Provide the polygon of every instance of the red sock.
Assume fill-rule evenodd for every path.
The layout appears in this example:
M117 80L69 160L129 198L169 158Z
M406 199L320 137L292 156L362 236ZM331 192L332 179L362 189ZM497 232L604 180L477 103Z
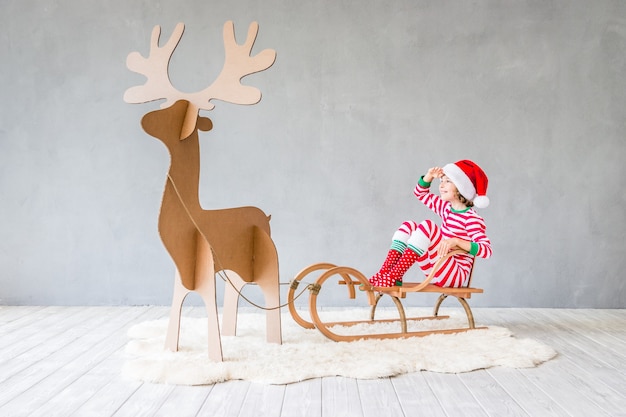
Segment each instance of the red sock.
M394 249L390 249L384 262L380 270L373 276L369 280L370 284L374 286L380 286L379 283L386 280L386 278L391 270L402 256L402 253Z
M404 275L408 270L417 260L420 255L410 248L405 250L403 254L389 273L383 283L381 279L378 286L383 286L390 287L396 285L402 285L402 279Z

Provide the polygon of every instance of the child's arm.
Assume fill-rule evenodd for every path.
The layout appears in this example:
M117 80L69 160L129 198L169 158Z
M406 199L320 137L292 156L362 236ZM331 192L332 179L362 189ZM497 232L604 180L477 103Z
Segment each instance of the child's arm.
M443 256L452 250L461 249L473 256L486 259L491 257L492 253L491 243L486 233L486 227L483 219L479 216L475 214L466 224L467 234L467 239L456 237L441 241L437 249L439 256Z
M430 184L434 178L440 178L444 175L442 167L432 167L420 178L414 190L414 195L424 204L435 213L440 216L443 216L444 208L450 203L442 201L439 196L430 192Z

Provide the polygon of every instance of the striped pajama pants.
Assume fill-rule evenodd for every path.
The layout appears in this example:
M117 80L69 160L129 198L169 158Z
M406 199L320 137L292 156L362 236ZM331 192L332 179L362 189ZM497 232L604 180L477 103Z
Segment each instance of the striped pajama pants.
M431 273L435 264L439 258L437 251L437 246L444 237L439 226L430 220L425 220L418 224L413 221L407 221L402 224L393 236L393 240L400 241L407 245L418 249L424 253L418 257L417 262L424 273L426 277ZM460 287L466 285L468 280L473 262L472 258L468 256L457 255L447 259L437 270L431 283L443 287Z

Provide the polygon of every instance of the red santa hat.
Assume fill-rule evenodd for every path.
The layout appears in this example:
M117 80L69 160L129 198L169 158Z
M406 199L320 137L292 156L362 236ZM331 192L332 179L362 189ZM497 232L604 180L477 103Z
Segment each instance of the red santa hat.
M468 200L473 202L474 206L478 208L486 208L489 204L489 199L486 194L487 192L488 178L482 169L475 163L469 160L460 160L455 163L451 163L444 166L443 170L445 174L455 185L460 194Z

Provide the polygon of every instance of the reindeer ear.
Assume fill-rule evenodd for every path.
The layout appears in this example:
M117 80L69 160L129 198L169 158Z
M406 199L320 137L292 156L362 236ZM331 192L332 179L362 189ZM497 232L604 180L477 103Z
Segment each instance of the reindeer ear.
M198 117L197 125L197 129L203 131L209 131L212 129L213 125L211 119L207 117Z

